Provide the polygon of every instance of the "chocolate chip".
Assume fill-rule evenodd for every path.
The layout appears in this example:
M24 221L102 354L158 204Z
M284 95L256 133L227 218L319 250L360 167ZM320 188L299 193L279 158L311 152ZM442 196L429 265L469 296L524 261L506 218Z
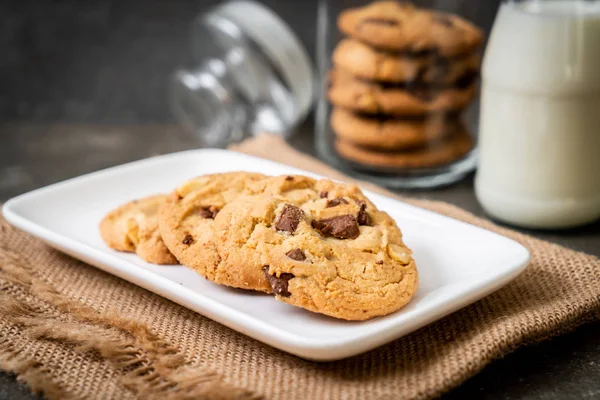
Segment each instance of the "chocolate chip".
M290 233L294 233L298 226L300 221L303 217L303 211L297 207L290 204L286 204L283 209L280 217L276 224L276 229L279 231L285 231Z
M477 79L478 75L478 72L474 70L470 70L466 72L455 82L455 86L461 89L465 89L473 84L473 82Z
M362 225L371 226L371 220L366 210L367 205L365 201L358 200L357 203L360 207L360 209L357 215L357 221L359 225Z
M454 27L454 23L452 19L450 17L443 15L435 15L433 18L434 21L443 25L449 28L450 28Z
M291 181L295 179L294 178L293 176L286 176L285 180L287 181Z
M377 85L383 89L402 89L408 92L412 95L424 101L431 101L437 96L441 88L434 85L428 84L423 82L424 76L426 69L421 69L414 81L398 83L392 82L378 82Z
M360 233L358 223L356 217L352 215L344 215L321 220L312 220L312 227L320 232L324 237L334 237L340 239L354 239L358 237Z
M213 219L215 218L219 211L215 206L210 206L206 207L202 207L199 212L200 216L204 218L208 218Z
M274 293L283 297L288 297L292 295L288 290L288 286L289 280L295 277L292 273L281 273L279 277L275 275L271 275L268 273L269 269L269 266L264 266L263 270L268 281Z
M415 97L425 102L429 102L434 100L437 96L437 92L429 88L417 87L409 90L410 93Z
M376 264L381 265L384 263L383 260L380 260L376 261Z
M362 20L360 24L359 29L361 28L363 24L373 24L385 26L396 26L400 25L399 21L393 19L387 18L381 18L373 17L371 18L366 18Z
M427 83L424 83L423 80L424 75L426 72L426 68L421 68L417 74L414 80L406 82L377 82L378 86L385 90L388 89L394 89L406 90L411 91L420 88L429 88L432 86ZM367 79L362 81L367 82Z
M365 210L360 210L357 216L357 221L359 225L364 226L371 226L371 221L369 216L366 212Z
M301 249L293 249L286 253L286 256L294 260L298 261L302 261L306 260L306 257L304 253Z
M182 241L183 244L186 245L191 245L194 241L194 240L192 236L193 235L187 234Z
M361 209L366 208L366 202L364 200L354 199L355 202Z
M443 61L439 60L427 70L430 80L436 83L440 81L450 72L451 68L450 62L445 59Z
M328 194L328 192L326 191L321 191L319 194L320 198L327 198Z
M327 201L326 208L334 207L339 205L342 204L348 204L348 201L345 199L341 197L337 197L337 198L330 200Z

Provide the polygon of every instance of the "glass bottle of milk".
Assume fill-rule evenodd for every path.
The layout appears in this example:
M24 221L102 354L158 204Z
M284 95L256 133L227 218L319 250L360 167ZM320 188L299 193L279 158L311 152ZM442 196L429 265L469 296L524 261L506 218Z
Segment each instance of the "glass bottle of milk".
M484 209L492 216L509 223L532 228L563 228L584 224L600 218L600 1L564 0L534 1L505 1L498 12L485 55L482 72L482 104L480 118L480 163L476 179L476 194Z

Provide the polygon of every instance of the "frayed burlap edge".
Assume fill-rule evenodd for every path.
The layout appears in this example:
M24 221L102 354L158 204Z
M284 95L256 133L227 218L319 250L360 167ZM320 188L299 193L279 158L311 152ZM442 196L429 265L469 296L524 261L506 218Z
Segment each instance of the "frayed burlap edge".
M253 399L258 397L246 390L236 388L223 382L222 378L212 371L190 363L176 348L155 335L145 325L119 317L115 311L102 314L66 297L35 276L35 268L6 248L0 248L0 311L5 323L14 326L31 341L52 341L68 348L74 352L93 355L109 362L120 374L119 383L137 398L154 399ZM51 371L41 363L23 356L20 350L11 346L11 337L0 338L0 368L16 375L19 380L28 384L33 391L43 393L45 397L53 399L67 399L73 396L53 380Z

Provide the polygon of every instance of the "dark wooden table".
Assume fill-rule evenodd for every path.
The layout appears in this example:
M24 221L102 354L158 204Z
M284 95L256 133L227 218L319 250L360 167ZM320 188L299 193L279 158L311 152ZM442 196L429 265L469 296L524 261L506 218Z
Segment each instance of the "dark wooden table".
M5 0L0 3L0 144L0 202L18 194L62 180L111 166L155 155L196 147L194 139L174 125L166 104L166 83L168 74L177 66L189 63L188 36L190 22L196 14L217 0L175 0L171 1L149 0L79 2L74 0L51 2L27 0ZM493 399L600 399L600 322L582 327L571 333L540 344L523 348L493 363L476 376L446 395L446 399L482 398ZM269 5L293 26L310 50L315 49L314 24L317 1L265 0ZM560 232L528 232L536 236L600 256L600 222L580 229ZM484 215L474 196L472 176L458 184L438 190L413 192L413 196L448 201L479 215ZM29 399L36 398L10 375L0 373L0 399ZM292 140L293 146L312 154L312 125L310 119ZM484 10L488 21L495 14Z

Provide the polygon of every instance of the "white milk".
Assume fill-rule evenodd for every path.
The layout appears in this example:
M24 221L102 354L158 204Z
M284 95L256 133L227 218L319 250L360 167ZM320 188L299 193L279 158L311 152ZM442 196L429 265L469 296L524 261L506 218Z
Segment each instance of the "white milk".
M503 4L497 17L484 58L479 140L480 164L476 180L476 195L486 211L502 220L524 226L542 228L557 228L579 225L600 218L600 1L593 2L558 0Z

